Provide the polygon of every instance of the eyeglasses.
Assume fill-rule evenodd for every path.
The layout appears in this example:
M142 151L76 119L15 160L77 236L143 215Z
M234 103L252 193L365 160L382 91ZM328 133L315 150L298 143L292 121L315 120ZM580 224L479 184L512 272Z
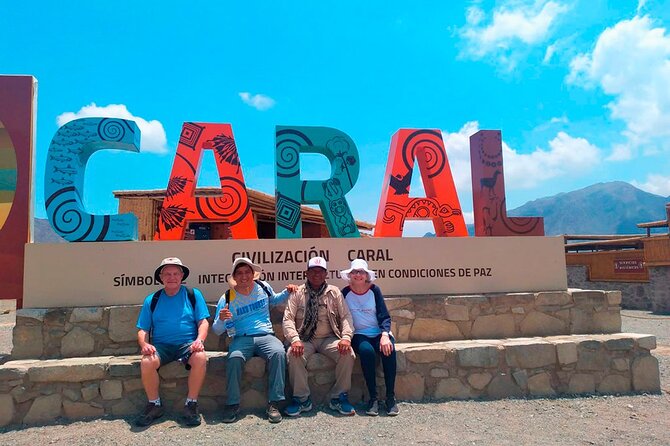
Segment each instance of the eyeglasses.
M366 275L367 273L366 271L362 270L353 270L348 274L353 275Z

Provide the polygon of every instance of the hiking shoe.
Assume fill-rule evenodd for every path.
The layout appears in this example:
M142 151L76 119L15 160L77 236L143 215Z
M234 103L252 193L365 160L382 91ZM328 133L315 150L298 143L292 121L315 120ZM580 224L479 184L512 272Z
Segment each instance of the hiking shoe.
M296 397L293 398L291 403L285 410L286 415L293 417L298 416L303 412L311 411L312 405L311 398L308 396L304 401L300 401L300 399Z
M239 404L235 404L231 405L226 405L224 408L223 417L222 421L225 423L231 423L236 422L239 411Z
M353 406L349 403L348 399L348 395L346 392L342 392L338 398L332 398L329 404L330 409L338 411L341 415L355 415L355 410Z
M379 412L378 400L376 398L374 399L370 399L368 403L368 406L365 413L370 416L378 416Z
M142 427L148 426L155 420L161 417L164 413L164 409L162 405L158 405L148 402L142 414L137 417L135 421L135 425Z
M386 407L388 416L397 416L399 413L399 409L397 404L394 398L388 398L386 402Z
M270 402L268 405L266 412L268 417L268 420L272 423L278 423L282 421L282 416L280 412L277 407L277 403Z
M201 418L197 406L197 402L193 401L189 401L184 407L183 416L182 414L182 419L185 425L190 426L199 426L201 423Z

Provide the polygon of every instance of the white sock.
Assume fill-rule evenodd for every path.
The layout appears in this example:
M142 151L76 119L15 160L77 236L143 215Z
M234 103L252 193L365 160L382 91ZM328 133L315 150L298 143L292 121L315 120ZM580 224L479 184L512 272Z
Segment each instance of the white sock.
M193 402L197 403L197 399L195 399L187 398L185 402L185 405L188 405L189 402Z
M160 397L154 400L149 400L149 403L151 403L157 406L162 406L161 401Z

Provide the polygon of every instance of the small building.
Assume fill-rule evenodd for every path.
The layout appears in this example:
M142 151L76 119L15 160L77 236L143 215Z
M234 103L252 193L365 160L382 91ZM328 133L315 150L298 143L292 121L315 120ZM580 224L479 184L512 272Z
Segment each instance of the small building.
M114 195L119 201L119 213L131 212L138 217L138 240L152 240L157 230L159 215L166 193L165 189L154 190L114 191ZM275 225L275 197L252 189L247 189L250 207L256 226L259 239L271 239L276 238ZM210 239L226 239L231 238L228 222L191 222L185 233L185 239L205 240ZM301 206L302 230L302 238L329 238L330 235L321 211L308 206ZM221 189L216 187L196 188L196 197L212 197L221 195ZM356 224L362 236L369 235L374 228L373 224L357 220Z

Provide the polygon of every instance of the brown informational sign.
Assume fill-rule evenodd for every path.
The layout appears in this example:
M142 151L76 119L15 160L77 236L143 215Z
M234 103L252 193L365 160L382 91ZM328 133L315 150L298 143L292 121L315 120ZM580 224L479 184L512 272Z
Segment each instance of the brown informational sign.
M496 237L464 238L374 238L340 239L229 240L100 243L30 244L26 246L24 308L41 308L137 304L161 286L153 282L153 272L163 257L178 256L192 271L186 283L202 290L207 301L215 302L228 287L227 281L233 259L242 256L249 257L264 268L262 279L267 280L275 290L281 290L289 283L305 283L306 262L311 256L320 255L328 260L329 283L342 287L346 284L339 276L339 271L348 268L352 258L364 258L378 275L377 283L386 295L475 294L498 292L521 292L567 290L563 237Z
M36 94L36 80L31 76L0 76L0 266L0 299L17 299L17 308L22 306L24 258L24 245L30 241L30 230L32 218L32 176L34 117L34 109Z
M614 269L615 273L635 273L644 272L644 263L642 259L614 259Z

